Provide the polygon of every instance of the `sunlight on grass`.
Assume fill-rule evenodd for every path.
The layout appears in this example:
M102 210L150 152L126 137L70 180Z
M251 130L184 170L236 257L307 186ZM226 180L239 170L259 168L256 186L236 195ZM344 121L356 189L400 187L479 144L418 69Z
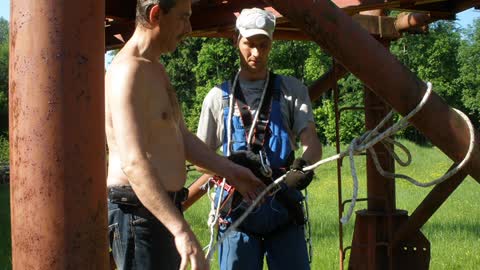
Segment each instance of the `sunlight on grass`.
M480 185L470 177L465 180L427 223L422 230L431 243L431 256L430 269L463 269L477 269L480 264L480 213L477 202L480 194ZM309 202L314 254L312 269L317 270L324 270L338 269L339 265L338 214L338 204L336 162L332 162L316 169L316 176L309 188ZM442 175L451 165L451 161L436 148L422 147L406 141L402 141L412 151L413 161L412 165L406 168L397 167L397 172L407 174L422 182L430 181ZM0 252L0 270L6 270L11 269L10 247L9 204L8 186L0 186ZM186 218L192 226L202 245L207 245L209 238L209 233L206 221L210 206L208 199L206 195L185 213ZM406 210L411 214L432 188L418 188L402 180L397 180L396 188L397 208ZM352 196L352 182L347 158L342 169L343 200L348 199ZM365 156L355 157L360 183L359 198L366 196L365 173ZM354 215L349 223L344 226L344 246L350 245L354 228L355 219ZM324 150L324 158L335 154L334 147L327 146ZM196 172L190 172L187 184L201 175ZM355 210L366 209L366 202L358 202ZM216 256L212 264L212 270L219 269ZM345 265L349 262L347 257Z
M431 256L430 269L477 269L480 264L480 254L474 251L480 249L480 212L476 203L480 190L478 183L471 178L467 178L421 230L431 242ZM339 268L338 209L336 162L332 162L316 169L316 178L309 188L310 219L312 227L314 255L312 269L327 270ZM409 175L423 182L430 181L440 176L451 166L452 162L436 148L419 146L407 141L402 141L412 152L413 160L412 164L405 168L397 166L397 172ZM396 188L397 200L397 208L407 210L410 215L432 188L420 188L402 180L397 180ZM196 204L189 209L185 214L202 244L207 245L209 236L206 219L210 207L208 200L205 196ZM342 171L343 199L349 199L352 195L352 183L348 159L344 159ZM365 171L365 156L355 157L360 184L359 198L366 196ZM354 228L355 221L354 216L344 228L344 246L350 245ZM335 155L335 147L327 146L324 150L324 157ZM355 210L366 209L366 202L358 202ZM218 264L216 260L212 263L212 269L218 269ZM194 180L199 175L191 175L190 181ZM348 266L348 257L344 265Z

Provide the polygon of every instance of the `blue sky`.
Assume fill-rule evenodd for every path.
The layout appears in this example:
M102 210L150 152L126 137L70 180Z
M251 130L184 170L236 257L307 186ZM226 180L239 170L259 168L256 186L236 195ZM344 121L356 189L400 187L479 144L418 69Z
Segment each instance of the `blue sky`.
M472 24L473 20L476 18L480 18L480 11L476 11L472 9L465 11L457 15L458 22L459 24L462 28L466 28L468 24ZM2 17L10 21L9 16L10 0L0 0L0 17Z

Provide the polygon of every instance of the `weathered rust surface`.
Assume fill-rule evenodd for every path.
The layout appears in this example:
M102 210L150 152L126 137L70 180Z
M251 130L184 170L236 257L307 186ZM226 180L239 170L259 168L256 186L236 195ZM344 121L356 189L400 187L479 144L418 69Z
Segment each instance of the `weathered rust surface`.
M183 208L184 212L185 211L192 205L197 201L204 195L207 193L207 189L203 189L202 187L206 184L210 186L212 188L214 184L208 183L210 176L211 175L204 174L201 176L192 183L188 188L189 192L188 199L182 204Z
M429 14L419 13L407 13L403 12L398 15L395 22L395 27L397 31L404 32L402 31L417 32L426 32L428 23L432 22L432 18Z
M429 17L431 22L442 19L455 19L455 14L464 10L478 5L478 0L400 0L333 0L332 2L349 15L354 15L366 10L381 9L399 10L413 12L409 18L402 18L396 21L397 30L393 26L394 18L386 17L371 19L361 18L359 19L367 24L372 33L378 33L385 37L389 36L393 38L400 36L397 31L404 31L407 26L408 31L421 32L426 29L421 27L416 28L412 26L424 23L423 18ZM190 36L207 37L218 37L231 38L236 18L235 14L246 8L256 7L261 8L268 8L268 4L261 0L214 0L200 0L193 1L191 22L193 31ZM136 0L105 0L106 6L106 48L111 49L123 46L125 40L130 37L130 30L134 25L135 15L134 11ZM302 32L297 26L282 17L277 23L275 39L310 40L309 36ZM107 30L111 25L117 27L122 38L115 38L110 30Z
M382 176L376 168L370 153L367 151L366 169L367 179L367 198L376 198L378 199L368 201L368 210L377 211L391 212L396 209L395 192L395 180ZM389 112L392 109L387 105L371 91L366 88L365 91L365 122L366 130L373 130ZM379 143L373 147L378 157L379 162L384 170L391 172L395 172L395 166L393 157L391 156L384 145ZM394 121L390 121L379 131L383 131L392 125Z
M405 115L416 107L426 92L426 84L418 78L405 67L378 42L341 10L329 1L325 0L312 1L308 0L274 0L265 2L271 3L273 7L306 32L318 44L380 97L402 115ZM469 134L467 125L463 119L436 94L432 93L431 97L420 112L411 119L411 123L453 160L457 162L463 159L469 146ZM480 147L477 143L470 161L466 166L466 171L480 182ZM480 139L477 131L476 138Z
M95 0L73 1L20 0L11 2L9 105L10 116L11 200L11 222L13 270L36 269L42 270L61 269L107 269L108 265L106 194L106 171L104 123L104 93L103 88L104 60L104 2Z
M386 228L387 226L396 229L408 219L407 212L398 210L392 213L388 214L381 212L362 210L356 213L355 227L348 269L353 270L402 270L406 269L423 270L429 269L430 255L430 243L420 231L415 231L411 234L398 245L394 247L389 244L390 237Z

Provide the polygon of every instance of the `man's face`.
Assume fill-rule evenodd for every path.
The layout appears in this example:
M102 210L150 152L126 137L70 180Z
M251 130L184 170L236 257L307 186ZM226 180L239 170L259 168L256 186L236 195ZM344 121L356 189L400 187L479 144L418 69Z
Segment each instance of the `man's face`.
M163 47L169 52L173 52L176 48L179 42L192 30L190 22L191 10L191 0L177 0L176 5L166 14L162 14L159 22L161 29L161 40L164 42Z
M259 34L261 35L256 35L246 38L242 36L238 42L238 46L240 53L240 62L242 69L247 70L252 73L264 72L267 68L268 58L271 48L272 42L267 36Z

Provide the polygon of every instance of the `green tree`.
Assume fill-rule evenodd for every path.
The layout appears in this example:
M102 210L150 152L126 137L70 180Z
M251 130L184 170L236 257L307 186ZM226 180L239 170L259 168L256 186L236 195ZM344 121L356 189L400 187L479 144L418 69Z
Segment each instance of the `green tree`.
M208 38L210 39L204 39L202 46L198 54L198 58L195 66L193 69L197 83L195 100L191 108L192 113L187 123L192 130L196 130L201 109L204 98L211 88L220 83L233 77L239 66L239 59L237 50L229 39Z
M465 35L465 39L463 40L459 50L460 74L460 79L462 86L462 100L465 110L479 129L480 125L480 48L480 19L476 19L471 26L466 29Z
M432 24L428 35L407 35L392 44L391 50L399 59L402 62L423 80L432 82L434 86L435 91L439 94L450 104L454 106L461 106L461 96L460 92L456 90L458 88L459 66L457 58L461 40L460 30L456 27L454 22L443 21Z
M304 81L306 85L311 85L315 81L320 78L323 74L329 70L332 65L332 59L325 53L323 51L318 45L314 43L310 43L308 57L305 61L304 74Z
M407 34L402 38L397 41L392 43L391 50L398 58L405 65L422 80L432 82L434 91L438 94L450 105L460 109L464 109L462 100L461 83L459 79L460 73L460 65L458 59L458 52L461 42L461 34L454 22L446 21L440 21L431 25L429 33L425 35L415 35ZM399 133L399 135L423 144L426 139L417 131L411 127Z
M194 72L199 86L213 87L215 85L219 84L223 81L232 77L239 68L239 59L237 50L230 39L226 39L211 38L209 39L205 39L198 54L198 59L195 67L194 68Z
M8 131L8 85L9 63L9 23L4 19L0 17L0 132L4 133Z
M202 45L202 39L198 38L187 38L179 45L175 51L169 54L162 55L160 61L164 64L166 71L175 90L188 127L193 128L189 124L192 113L192 107L196 99L196 95L195 91L196 85L195 75L193 69L196 64L197 55Z
M309 42L295 41L275 41L272 45L272 49L270 53L269 60L269 65L276 73L289 76L292 76L302 80L304 79L305 71L305 62L309 55L309 50L313 43Z
M9 22L5 19L2 17L0 17L0 44L7 43L8 43L9 35Z

